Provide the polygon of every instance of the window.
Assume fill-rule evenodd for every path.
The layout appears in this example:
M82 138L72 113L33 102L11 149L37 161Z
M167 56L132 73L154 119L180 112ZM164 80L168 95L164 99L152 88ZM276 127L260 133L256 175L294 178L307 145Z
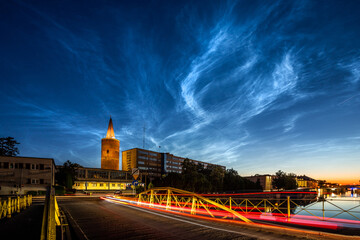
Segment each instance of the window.
M36 164L31 164L31 168L32 170L36 169Z
M107 154L109 154L109 150L107 150Z
M107 179L108 177L108 171L103 171L89 170L88 173L88 178L93 178L100 179L98 178Z
M13 169L14 168L14 164L12 163L10 163L10 169Z
M30 163L26 163L26 169L30 169Z
M29 184L31 184L31 180L32 179L28 178L26 183Z
M102 185L104 184L100 183L100 187L104 186Z
M44 170L44 164L40 164L40 170Z
M31 184L37 184L37 179L31 179Z
M126 179L126 173L122 172L110 172L110 179Z
M95 183L93 183L92 186L95 187L98 185Z
M117 184L112 184L112 187L115 187L116 185Z
M4 162L4 166L3 164L4 168L8 169L9 167L9 162Z
M120 185L122 184L118 184L118 187L122 186Z
M40 184L44 184L44 179L40 179Z

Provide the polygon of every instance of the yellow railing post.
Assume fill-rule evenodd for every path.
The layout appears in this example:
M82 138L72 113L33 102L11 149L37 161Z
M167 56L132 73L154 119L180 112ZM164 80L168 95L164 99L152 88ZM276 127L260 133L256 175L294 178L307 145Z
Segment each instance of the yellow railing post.
M22 199L22 203L21 201L22 205L22 209L26 209L26 200L27 196L25 194Z
M192 203L191 214L196 214L196 199L194 196L192 199Z
M233 198L229 197L229 208L232 209L232 199Z
M248 202L247 198L245 201L246 208L245 209L246 214L247 212L247 200Z
M154 202L154 192L155 191L151 190L150 203L150 205L151 207Z
M266 202L267 200L265 198L264 203L264 213L268 212L266 210Z
M7 218L11 218L11 197L8 197L7 206Z
M290 196L287 196L287 216L289 220L290 218Z
M141 203L142 195L143 194L139 193L138 202L137 204L139 205Z
M17 196L16 202L17 201L16 207L17 209L17 213L20 213L20 196Z
M168 191L167 198L166 209L167 211L170 207L171 203L171 192L168 188L167 193Z

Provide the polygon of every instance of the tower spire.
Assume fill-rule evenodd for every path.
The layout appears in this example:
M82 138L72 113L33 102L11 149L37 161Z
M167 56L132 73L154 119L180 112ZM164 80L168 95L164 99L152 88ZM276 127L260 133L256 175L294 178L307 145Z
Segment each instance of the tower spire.
M115 138L115 136L113 126L112 119L110 115L110 117L109 124L106 136L106 138Z

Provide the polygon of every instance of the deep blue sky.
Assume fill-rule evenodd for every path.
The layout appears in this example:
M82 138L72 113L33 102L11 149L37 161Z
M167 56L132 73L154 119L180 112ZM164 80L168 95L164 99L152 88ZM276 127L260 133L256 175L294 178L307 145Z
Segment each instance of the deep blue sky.
M280 169L317 178L338 181L342 179L352 183L360 179L360 1L123 1L0 1L0 136L14 136L20 143L21 156L52 157L59 164L68 160L90 167L100 167L100 141L105 135L110 114L113 119L116 137L121 141L121 150L142 146L144 124L146 128L146 149L171 152L176 155L223 165L235 169L242 175L273 173Z

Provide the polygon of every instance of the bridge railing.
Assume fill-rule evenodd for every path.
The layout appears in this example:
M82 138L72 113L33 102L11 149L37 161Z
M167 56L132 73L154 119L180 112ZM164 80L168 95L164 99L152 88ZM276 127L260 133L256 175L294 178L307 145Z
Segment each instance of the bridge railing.
M30 206L32 203L32 195L25 195L23 196L9 197L0 200L0 219L5 218L5 217L10 218L13 213L18 213L23 210Z
M56 239L56 226L62 226L62 221L61 216L58 205L56 199L55 193L55 189L53 188L49 188L45 199L43 215L41 234L41 240L45 240ZM61 233L63 233L62 227L61 229Z
M347 208L342 206L334 199L319 199L315 192L283 192L271 194L267 193L258 193L248 196L241 194L197 194L173 188L154 188L139 194L137 201L137 205L187 213L193 215L209 216L214 218L233 219L237 218L246 222L257 219L262 220L271 217L276 217L277 220L289 222L296 219L336 222L360 223L360 200L353 206Z
M265 213L277 216L290 218L295 216L306 215L311 216L319 220L326 221L333 220L341 215L347 219L352 219L360 222L360 200L351 202L355 203L348 207L344 207L339 203L344 203L345 200L339 199L321 199L314 196L311 198L298 198L289 196L285 196L281 198L253 198L231 197L221 197L209 198L222 205L226 206L235 211L240 212L243 214L263 214Z
M237 218L245 222L251 222L250 220L237 212L225 206L200 195L190 192L174 188L154 188L141 193L138 196L138 205L145 205L154 208L162 208L162 209L188 213L192 215L203 215L210 216L214 218L219 217L223 217L226 215L230 215L234 218ZM214 209L211 211L212 207L213 208L217 209L214 212Z

